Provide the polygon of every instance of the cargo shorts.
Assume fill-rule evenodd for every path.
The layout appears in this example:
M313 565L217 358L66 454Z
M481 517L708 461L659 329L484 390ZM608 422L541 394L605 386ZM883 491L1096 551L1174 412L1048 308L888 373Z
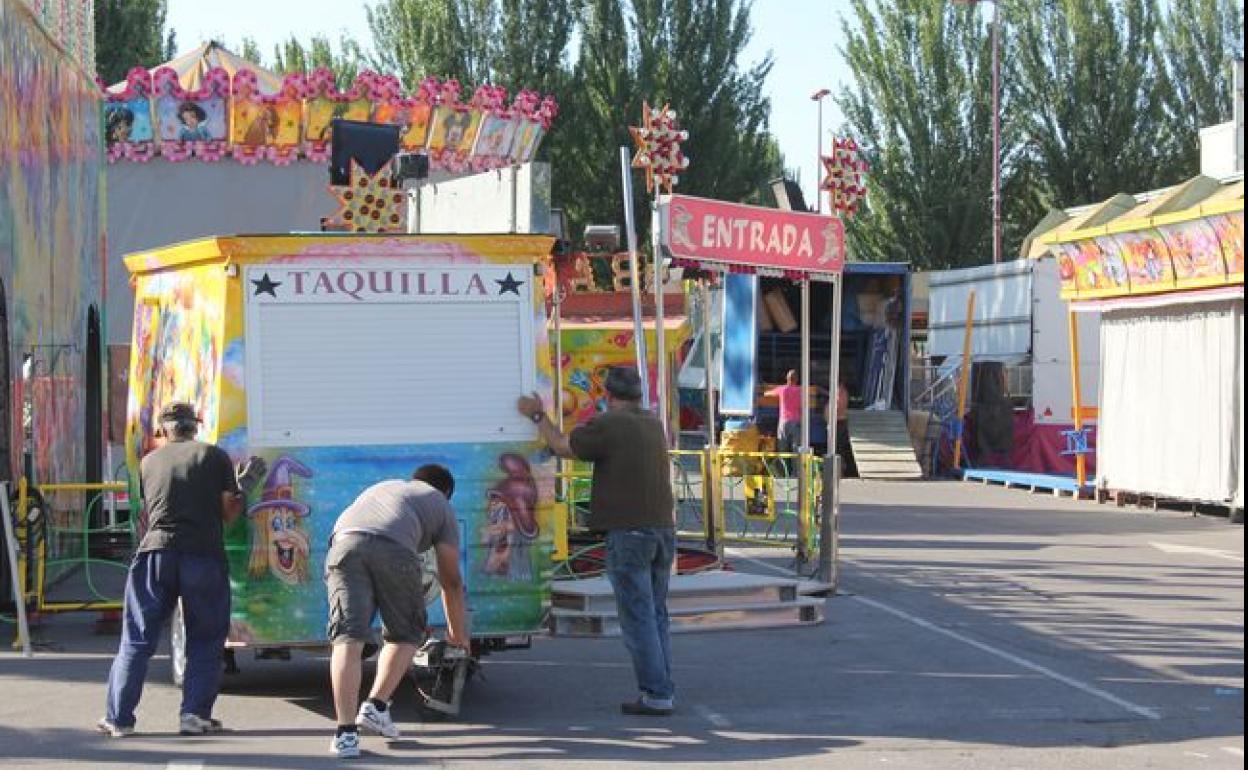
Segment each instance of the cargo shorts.
M326 558L325 576L329 603L328 637L331 643L367 642L373 639L371 629L373 618L380 611L383 640L391 643L420 645L427 636L427 624L420 561L410 550L385 537L367 533L346 533L335 536Z

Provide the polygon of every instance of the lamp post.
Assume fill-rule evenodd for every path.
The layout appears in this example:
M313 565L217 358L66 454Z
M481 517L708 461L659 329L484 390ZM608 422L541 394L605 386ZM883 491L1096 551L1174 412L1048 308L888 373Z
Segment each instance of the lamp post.
M821 213L822 195L819 189L819 176L822 163L822 115L823 99L830 95L830 90L826 88L821 88L811 95L810 99L818 104L817 115L817 156L815 170L815 189L816 213Z
M992 26L992 89L993 171L992 194L993 243L993 264L1000 263L1002 254L1001 184L1000 161L1001 152L1000 89L1000 72L1001 0L952 0L954 4L976 6L981 2L992 2L993 7Z

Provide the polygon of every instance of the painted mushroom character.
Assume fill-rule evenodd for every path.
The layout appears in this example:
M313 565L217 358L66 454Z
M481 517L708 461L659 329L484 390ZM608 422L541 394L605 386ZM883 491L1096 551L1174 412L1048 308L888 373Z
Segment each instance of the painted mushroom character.
M247 510L247 515L252 521L252 540L249 563L249 575L254 578L262 577L266 570L283 583L293 586L306 582L309 576L310 537L304 523L310 509L307 505L294 499L293 476L312 478L312 471L297 460L288 456L281 456L272 464L260 501Z
M500 456L499 465L506 475L487 493L487 522L484 528L484 539L487 549L484 571L488 574L498 575L513 581L524 582L533 579L530 552L531 545L538 535L536 512L538 493L529 463L518 454L507 453Z

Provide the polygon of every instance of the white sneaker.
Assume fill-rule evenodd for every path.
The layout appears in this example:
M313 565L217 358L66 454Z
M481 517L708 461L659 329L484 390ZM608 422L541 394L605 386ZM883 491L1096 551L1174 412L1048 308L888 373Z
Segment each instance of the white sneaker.
M360 756L359 740L358 733L354 732L344 732L340 734L336 734L332 741L329 749L330 753L335 754L340 758L355 758Z
M202 735L220 733L224 731L223 723L216 719L205 719L193 713L185 713L180 715L179 734L184 735Z
M134 726L119 726L105 717L98 720L96 724L96 731L114 738L119 738L129 736L134 734L135 730Z
M401 736L401 732L392 720L389 709L385 711L380 711L370 702L366 700L360 707L356 720L357 726L374 732L390 740L395 740Z

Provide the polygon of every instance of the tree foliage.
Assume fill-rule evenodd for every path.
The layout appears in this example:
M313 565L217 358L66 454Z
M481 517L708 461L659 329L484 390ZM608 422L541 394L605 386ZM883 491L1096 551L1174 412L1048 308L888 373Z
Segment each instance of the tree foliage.
M1173 151L1178 169L1197 169L1199 165L1199 129L1229 120L1231 116L1233 92L1231 52L1242 54L1243 24L1243 6L1233 0L1170 0L1165 22L1161 27L1162 94L1173 137Z
M1198 128L1224 120L1230 104L1228 59L1243 30L1236 0L1000 0L1002 19L1002 174L1006 259L1047 209L1100 201L1120 192L1138 192L1181 181L1197 173ZM870 147L869 201L864 212L850 223L851 245L857 258L911 260L922 266L941 267L988 262L991 254L991 30L975 7L922 0L854 0L852 17L842 20L844 55L854 81L838 98L849 132Z
M843 55L854 73L854 83L836 97L852 136L866 145L870 161L868 205L849 224L851 254L857 259L911 261L921 266L936 268L978 263L991 253L991 182L992 176L991 35L977 13L925 0L854 0L855 22L842 19ZM1012 153L1007 145L1003 158Z
M684 147L693 164L680 183L681 191L733 200L755 199L769 177L780 174L781 158L768 130L769 105L761 89L771 65L770 59L743 71L737 62L750 34L750 4L741 0L384 0L369 11L377 69L398 74L410 89L425 76L456 77L467 87L489 83L556 94L561 113L541 152L553 165L553 193L556 205L564 205L574 234L586 223L622 222L619 146L632 146L627 127L639 121L643 99L657 105L669 102L692 137ZM639 212L643 194L636 192ZM647 218L638 215L644 231Z
M325 68L334 73L337 86L341 89L348 89L365 65L364 54L358 42L345 36L340 40L337 51L326 36L312 36L306 46L294 36L275 48L272 69L279 74L298 73L307 73L319 68Z
M174 41L172 30L166 40L164 29L167 9L166 0L96 0L94 22L96 45L96 72L107 84L123 80L133 66L151 67L165 61L167 42L171 48Z

